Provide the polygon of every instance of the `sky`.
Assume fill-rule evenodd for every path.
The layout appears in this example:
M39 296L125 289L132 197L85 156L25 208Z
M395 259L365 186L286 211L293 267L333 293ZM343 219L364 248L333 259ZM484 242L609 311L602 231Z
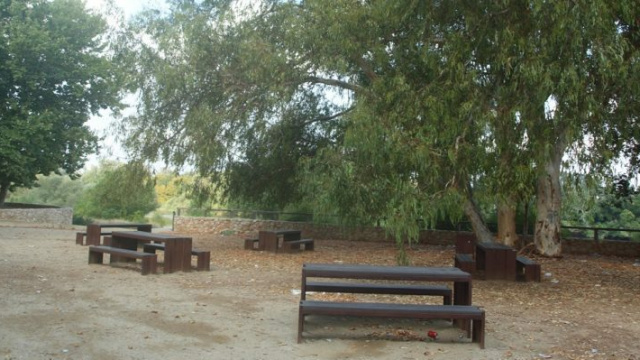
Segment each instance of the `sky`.
M96 166L101 159L110 159L125 162L127 158L126 154L118 142L115 135L115 128L118 124L116 119L107 111L102 111L99 116L92 116L87 124L99 137L104 138L100 142L101 149L99 154L94 154L89 156L85 168L90 168ZM161 8L166 3L162 0L113 0L114 5L122 10L126 18L130 18L142 10L153 8ZM109 1L103 0L85 0L87 8L100 11L106 9L105 4ZM123 111L123 116L131 115L135 113L135 98L131 97L124 99L123 101L131 106Z

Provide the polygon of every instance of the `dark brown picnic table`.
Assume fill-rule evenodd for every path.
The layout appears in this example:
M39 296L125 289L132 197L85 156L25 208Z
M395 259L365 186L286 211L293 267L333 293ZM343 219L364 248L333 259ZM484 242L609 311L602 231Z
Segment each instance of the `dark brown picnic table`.
M299 311L298 342L301 341L305 315L315 314L334 315L348 315L357 312L361 315L376 316L387 316L418 317L429 318L441 316L448 319L453 319L455 324L471 334L471 322L473 318L473 338L484 347L484 311L472 305L472 275L455 267L386 266L355 264L309 264L302 266L301 299ZM366 291L360 289L368 284L358 284L358 288L352 292L376 293L375 289L380 288L380 294L386 293L403 294L411 295L412 286L401 287L407 282L453 282L453 305L419 305L368 303L319 302L306 300L308 283L311 290L323 283L317 283L308 282L308 278L356 279L361 280L381 280L397 284L397 289L370 284L371 288ZM335 283L325 283L328 288L339 286ZM427 291L423 293L435 296Z
M301 230L280 229L278 230L263 230L259 231L258 241L259 243L259 249L271 252L278 252L281 246L281 243L288 241L301 240ZM282 239L282 242L279 240Z
M111 237L111 246L136 251L139 243L162 243L165 245L164 250L164 273L170 273L178 271L191 271L192 237L179 236L168 234L162 234L139 231L113 231Z

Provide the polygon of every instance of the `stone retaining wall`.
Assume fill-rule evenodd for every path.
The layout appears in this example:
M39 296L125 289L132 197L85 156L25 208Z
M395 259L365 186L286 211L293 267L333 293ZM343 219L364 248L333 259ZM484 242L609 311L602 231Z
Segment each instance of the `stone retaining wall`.
M49 227L71 227L73 218L73 208L0 208L0 221L23 223L28 223L36 226Z
M374 227L352 228L325 225L302 222L296 222L227 218L189 217L176 216L174 220L174 231L178 232L198 234L231 234L247 238L257 238L259 230L280 229L290 229L301 230L303 238L361 241L391 242L395 241L386 235L383 229ZM615 256L640 258L640 242L620 241L601 241L597 243L592 240L578 239L563 239L563 252L567 254L591 254L595 253ZM425 244L438 245L454 245L457 231L429 230L423 230L420 234L420 242ZM532 240L532 236L523 237L524 242L529 244Z

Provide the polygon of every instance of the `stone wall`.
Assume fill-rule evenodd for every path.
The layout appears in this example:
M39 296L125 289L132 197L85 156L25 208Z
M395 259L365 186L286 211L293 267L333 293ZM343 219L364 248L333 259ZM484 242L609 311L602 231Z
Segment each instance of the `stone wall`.
M198 234L231 234L246 238L257 237L260 230L281 229L290 229L301 230L303 238L361 241L392 242L393 238L387 237L383 229L374 227L352 228L325 225L302 222L294 222L229 218L189 217L176 216L174 220L174 231L178 232ZM592 240L578 239L563 239L563 252L567 254L597 254L640 258L640 242L620 241L601 241L597 243ZM420 242L424 244L441 245L454 245L457 231L423 230L420 234ZM529 236L523 239L525 243L530 243L533 239Z
M303 222L295 222L268 220L261 220L234 218L187 217L177 215L174 219L174 231L179 232L202 234L233 234L248 238L253 237L257 237L260 230L284 229L293 229L302 231L302 236L306 238L344 240L367 241L383 241L387 240L382 229L378 228L360 228L356 229Z
M23 223L28 223L32 225L44 227L56 227L63 228L72 226L73 212L73 208L0 208L0 221Z

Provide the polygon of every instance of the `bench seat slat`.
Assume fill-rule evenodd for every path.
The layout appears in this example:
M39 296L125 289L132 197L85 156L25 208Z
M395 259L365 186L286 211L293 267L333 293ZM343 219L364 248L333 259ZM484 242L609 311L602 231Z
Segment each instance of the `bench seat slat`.
M458 268L463 271L473 274L476 269L476 262L473 258L471 254L464 254L455 254L454 259L454 266Z
M390 284L366 283L323 282L307 281L305 288L306 291L325 292L355 293L366 294L382 294L405 295L422 295L443 296L443 305L451 305L452 301L452 290L445 285L428 285L406 284Z
M412 317L424 319L450 319L454 318L477 319L482 319L485 311L475 306L461 305L437 305L415 304L383 303L350 302L315 301L304 300L300 302L301 311L306 314L316 314L350 316Z
M103 254L106 253L114 256L137 259L141 259L142 263L142 275L152 274L157 272L157 256L154 254L107 246L89 246L89 264L97 263L102 264L103 260Z
M539 264L533 260L528 258L524 256L516 256L516 272L518 280L541 282L541 268Z
M300 250L300 245L304 245L304 251L314 251L314 239L308 238L307 239L303 239L284 241L282 245L282 250L286 253L290 253L295 251Z
M191 254L197 257L197 270L206 270L206 271L210 270L210 251L203 250L197 249L192 249ZM163 251L165 250L165 245L161 243L148 243L143 245L143 251L146 253L155 253L156 250Z

